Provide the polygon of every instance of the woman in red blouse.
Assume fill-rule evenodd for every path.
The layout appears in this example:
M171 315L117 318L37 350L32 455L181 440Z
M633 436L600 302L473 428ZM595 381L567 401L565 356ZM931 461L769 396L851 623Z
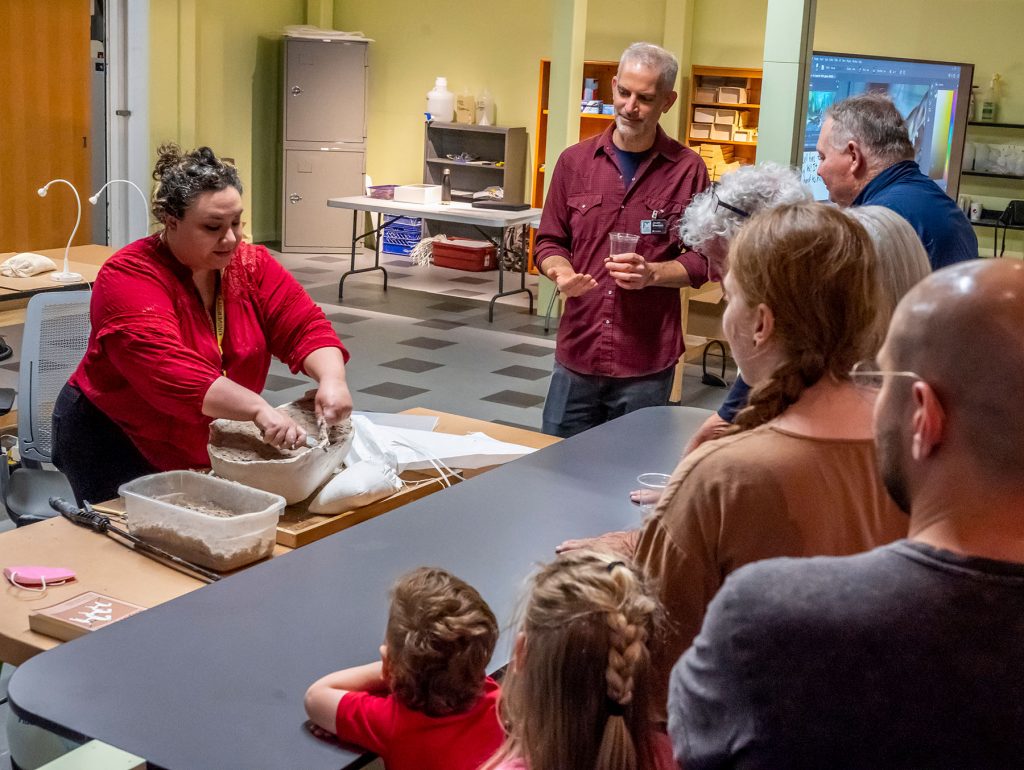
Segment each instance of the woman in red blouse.
M298 445L305 440L304 430L261 398L272 355L317 380L316 411L332 425L348 417L353 406L344 371L348 355L323 313L291 275L262 247L242 242L241 184L235 167L220 161L207 146L186 154L176 145L161 146L153 178L158 180L152 211L163 231L128 245L110 257L97 275L91 303L91 332L86 355L58 398L53 414L53 462L68 478L78 500L102 501L116 496L119 484L150 472L208 466L208 425L215 417L253 421L268 444L278 447Z

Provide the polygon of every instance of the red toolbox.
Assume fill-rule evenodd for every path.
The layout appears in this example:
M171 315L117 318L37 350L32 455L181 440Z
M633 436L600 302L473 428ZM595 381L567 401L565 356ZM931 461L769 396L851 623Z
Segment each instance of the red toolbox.
M432 247L433 262L436 266L476 272L493 270L497 269L495 246L488 241L446 236L433 242Z

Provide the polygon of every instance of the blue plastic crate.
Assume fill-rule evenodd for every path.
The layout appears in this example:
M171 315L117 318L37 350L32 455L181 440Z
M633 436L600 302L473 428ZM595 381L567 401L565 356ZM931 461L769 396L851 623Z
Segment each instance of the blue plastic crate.
M422 219L412 217L398 217L388 222L383 229L382 236L382 249L383 253L408 256L422 237Z

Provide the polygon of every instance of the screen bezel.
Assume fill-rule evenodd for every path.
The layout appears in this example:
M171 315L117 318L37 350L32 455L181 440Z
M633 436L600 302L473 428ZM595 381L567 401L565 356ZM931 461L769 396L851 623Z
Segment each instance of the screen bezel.
M802 113L800 123L800 139L799 143L801 164L806 138L807 112L814 58L820 56L843 57L881 61L928 64L960 67L963 74L957 90L956 105L953 121L953 134L951 139L949 180L945 192L954 201L958 199L967 129L969 103L974 71L974 63L934 60L831 51L813 50L808 61L803 85L804 93Z

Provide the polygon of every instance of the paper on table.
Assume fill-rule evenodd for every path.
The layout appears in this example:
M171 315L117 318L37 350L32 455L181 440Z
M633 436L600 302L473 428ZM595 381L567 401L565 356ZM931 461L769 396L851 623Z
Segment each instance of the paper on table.
M380 437L387 441L396 454L400 472L407 470L424 470L434 468L430 460L441 461L452 468L465 469L475 469L505 463L535 451L533 448L496 440L482 433L458 435L382 426L377 426Z
M398 428L407 428L425 431L434 431L438 423L438 417L431 415L398 414L373 412L354 411L353 415L362 415L375 425L387 426Z

